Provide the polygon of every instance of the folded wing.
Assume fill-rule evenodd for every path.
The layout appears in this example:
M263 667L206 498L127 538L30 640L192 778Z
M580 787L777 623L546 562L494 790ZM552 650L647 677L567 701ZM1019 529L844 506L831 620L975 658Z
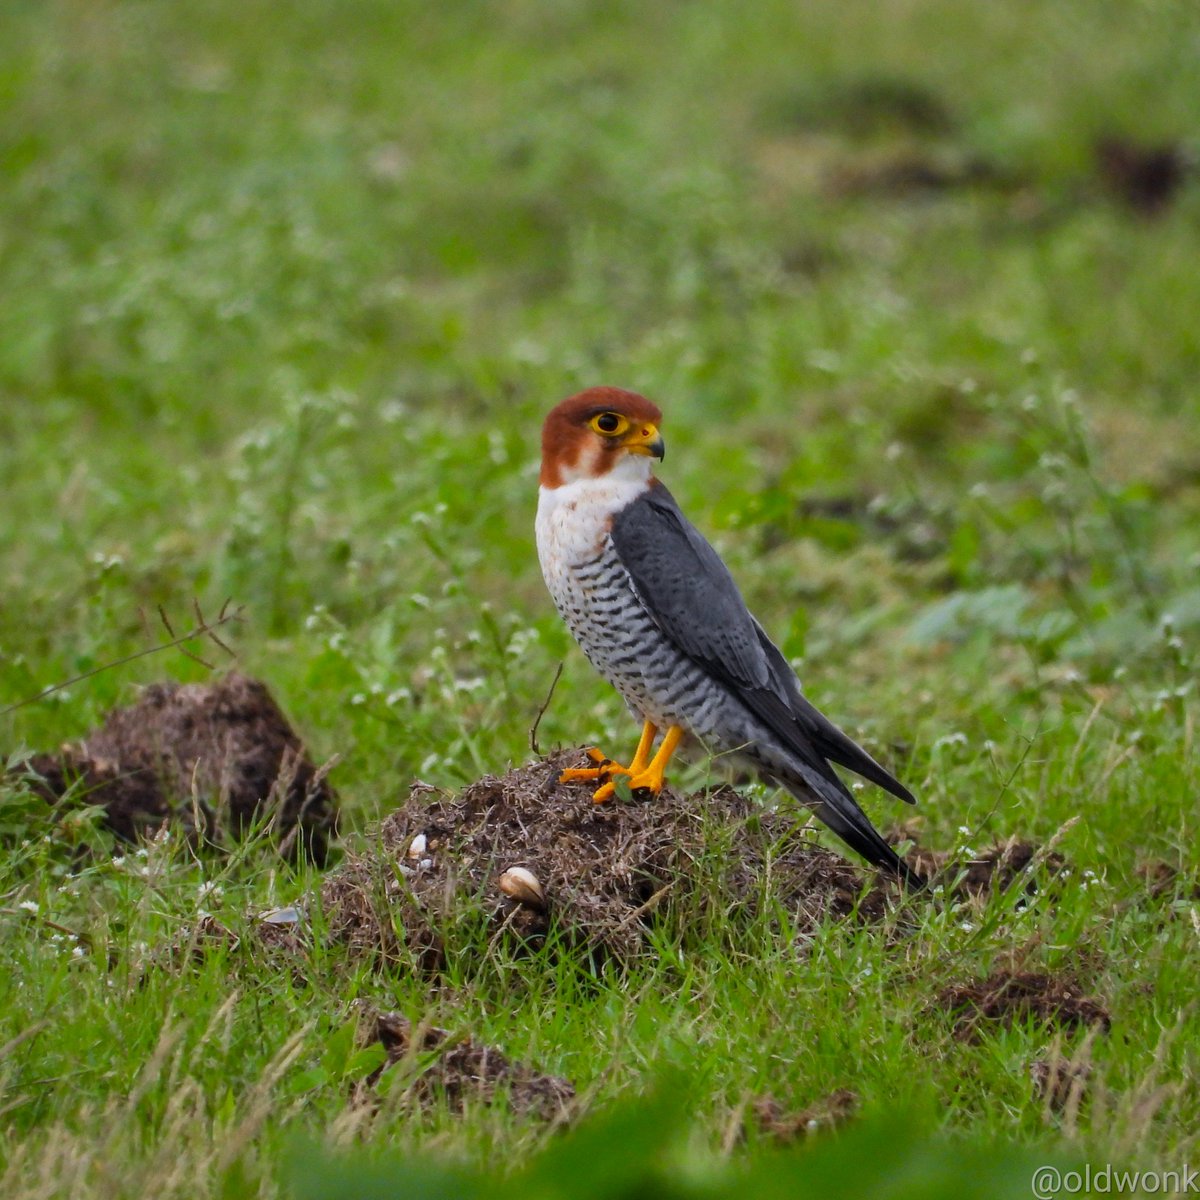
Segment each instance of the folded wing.
M665 486L657 484L615 516L611 536L616 551L648 613L667 637L713 679L736 695L801 765L802 780L830 811L820 813L829 825L869 860L907 875L898 858L870 823L827 759L843 765L911 804L913 795L876 761L802 696L796 676L747 608L735 582L715 550L688 521Z

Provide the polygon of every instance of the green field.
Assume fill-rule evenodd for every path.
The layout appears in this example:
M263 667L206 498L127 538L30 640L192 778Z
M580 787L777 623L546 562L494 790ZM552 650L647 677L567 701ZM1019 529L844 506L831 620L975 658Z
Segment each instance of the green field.
M796 663L810 698L898 772L919 798L919 844L963 856L1010 837L1051 844L1068 868L1027 902L1022 885L975 905L943 895L875 923L830 918L811 942L788 937L786 921L675 931L624 972L481 946L435 983L408 969L379 970L320 944L301 979L272 959L213 946L186 970L143 973L139 963L209 909L233 930L320 887L317 871L283 866L265 844L197 861L174 839L136 851L109 843L87 813L46 812L16 776L0 787L0 1193L7 1198L287 1196L296 1164L356 1148L510 1173L548 1146L568 1174L621 1151L624 1107L669 1079L687 1098L646 1155L681 1196L769 1160L767 1132L733 1136L758 1095L796 1112L845 1087L862 1100L843 1142L884 1158L956 1136L1018 1157L1176 1169L1200 1154L1196 991L1200 946L1195 678L1200 616L1200 186L1189 170L1200 145L1200 8L1184 0L613 3L519 0L498 3L8 0L0 20L0 709L164 639L157 608L178 628L232 598L246 620L225 632L242 670L265 679L339 790L350 850L421 781L449 790L530 759L529 730L561 661L564 674L540 727L540 746L632 747L638 729L571 643L544 590L532 541L541 417L561 397L598 382L641 390L664 408L666 483L724 555L758 617ZM494 1107L354 1108L349 1087L368 1065L349 1050L354 999L472 1036L575 1082L591 1159L560 1134ZM963 1040L938 994L1004 966L1073 979L1112 1016L1107 1034L1016 1020ZM208 678L204 665L170 651L109 670L0 716L0 756L80 738L148 681ZM1089 1067L1084 1093L1059 1113L1031 1086L1031 1064L1057 1052ZM871 787L862 803L884 830L914 815ZM1028 1168L1017 1166L987 1194L1028 1195ZM695 758L675 780L699 788L714 770ZM1140 157L1169 159L1166 184Z

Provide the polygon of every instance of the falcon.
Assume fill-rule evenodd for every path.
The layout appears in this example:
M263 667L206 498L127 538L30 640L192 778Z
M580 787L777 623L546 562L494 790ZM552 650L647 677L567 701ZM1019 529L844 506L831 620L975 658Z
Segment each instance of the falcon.
M799 680L747 607L728 569L651 470L664 456L660 409L640 394L612 387L595 387L563 400L544 419L536 539L542 572L558 610L594 668L614 686L643 726L638 746L626 766L590 748L591 767L564 770L559 780L595 782L594 801L610 800L620 779L633 792L659 794L669 760L683 741L693 738L714 754L737 754L750 762L765 781L781 784L868 862L916 886L923 883L876 830L830 762L847 768L910 804L915 799L904 786L803 697Z

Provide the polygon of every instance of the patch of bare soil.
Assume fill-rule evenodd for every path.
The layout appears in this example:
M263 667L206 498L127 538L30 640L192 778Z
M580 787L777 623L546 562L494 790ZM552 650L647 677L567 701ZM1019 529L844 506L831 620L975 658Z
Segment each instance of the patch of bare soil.
M443 963L453 928L471 911L491 935L503 930L529 942L555 935L571 948L599 959L626 959L644 950L650 923L668 920L679 932L763 913L785 913L799 934L814 930L829 915L879 921L899 894L898 887L809 842L800 829L805 817L794 810L766 811L727 786L685 797L667 787L654 801L592 803L590 786L557 783L562 768L584 762L576 750L482 779L450 797L417 783L402 807L382 822L371 850L353 855L325 882L322 897L330 933L363 953L412 959L420 969L435 970Z
M1137 213L1149 217L1158 216L1170 206L1195 166L1182 146L1172 143L1148 144L1110 134L1100 139L1095 148L1096 167L1100 178L1109 193Z
M989 1025L1011 1026L1018 1022L1031 1020L1049 1027L1069 1030L1097 1026L1105 1033L1111 1026L1111 1016L1100 1001L1085 994L1076 979L1067 973L1058 975L1042 972L999 969L985 979L946 987L938 996L936 1005L954 1014L956 1035L964 1039L972 1039L984 1032Z
M1014 190L1023 182L983 157L944 148L937 150L924 147L902 147L848 157L832 169L827 180L827 189L836 196L902 195L920 193L932 193L980 187Z
M31 759L37 790L55 804L74 786L87 803L104 807L108 826L122 840L133 841L152 834L168 821L211 843L221 844L226 836L238 837L270 820L279 851L287 857L305 856L323 866L336 821L336 797L323 772L308 759L301 741L263 683L235 672L212 683L183 685L171 682L148 686L134 705L111 711L102 726L78 743Z
M841 1088L798 1111L791 1111L772 1095L757 1097L751 1106L754 1124L760 1134L780 1143L792 1143L835 1129L849 1122L859 1112L860 1097L851 1089Z
M1030 1065L1030 1076L1035 1095L1043 1101L1050 1112L1061 1113L1077 1110L1085 1098L1092 1071L1090 1060L1074 1061L1055 1052L1047 1056L1036 1059Z
M933 886L943 886L948 894L959 899L985 899L993 893L1006 891L1021 878L1025 879L1024 891L1031 896L1068 868L1066 859L1056 851L1045 853L1034 843L1016 838L1011 838L986 848L968 859L951 852L940 852L917 846L908 856L910 864L929 879Z
M1149 896L1156 899L1176 895L1181 899L1192 900L1200 900L1200 884L1183 876L1177 868L1162 860L1151 860L1138 865L1135 871L1143 883Z
M470 1105L503 1103L516 1114L547 1120L564 1120L569 1116L576 1093L571 1081L513 1061L497 1049L435 1026L416 1025L396 1012L381 1012L365 1007L360 1021L360 1044L382 1044L388 1061L354 1088L354 1101L370 1104L380 1077L391 1064L407 1063L411 1072L406 1092L421 1106L444 1102L451 1111L459 1114Z

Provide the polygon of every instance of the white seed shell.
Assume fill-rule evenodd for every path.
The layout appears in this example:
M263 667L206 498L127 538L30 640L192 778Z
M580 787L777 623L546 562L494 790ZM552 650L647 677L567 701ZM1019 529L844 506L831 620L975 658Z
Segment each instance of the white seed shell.
M414 836L409 845L406 853L408 857L416 859L422 857L426 851L427 841L426 835L422 833Z
M537 877L526 868L516 866L508 868L498 879L498 886L504 894L524 905L541 910L545 909L546 905L545 893Z

